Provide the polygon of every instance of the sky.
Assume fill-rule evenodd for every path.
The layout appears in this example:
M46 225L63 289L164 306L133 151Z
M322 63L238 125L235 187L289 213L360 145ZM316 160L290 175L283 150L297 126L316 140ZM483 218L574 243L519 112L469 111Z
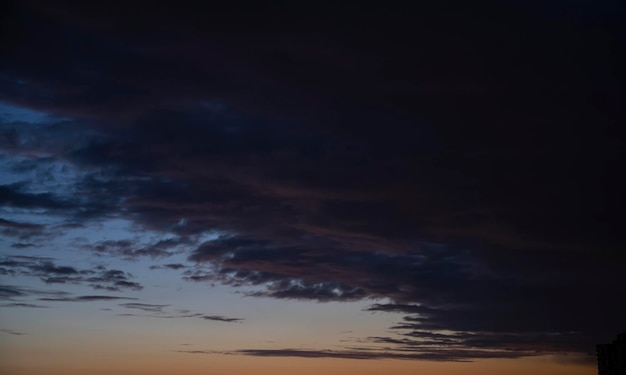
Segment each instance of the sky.
M626 183L623 177L626 114L624 80L625 7L620 1L510 0L385 3L305 1L240 2L136 1L30 1L2 2L0 65L0 373L16 375L280 374L478 374L595 375L595 344L609 342L626 328L626 258L623 233Z

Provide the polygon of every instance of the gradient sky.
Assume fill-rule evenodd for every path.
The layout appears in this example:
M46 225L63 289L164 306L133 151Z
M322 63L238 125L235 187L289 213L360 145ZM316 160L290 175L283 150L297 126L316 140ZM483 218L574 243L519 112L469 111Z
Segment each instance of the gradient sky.
M623 83L625 6L618 1L426 1L411 5L296 1L199 4L153 0L117 2L23 1L2 4L0 68L0 373L13 375L144 374L451 374L595 374L594 344L611 341L626 325L623 156L626 116Z

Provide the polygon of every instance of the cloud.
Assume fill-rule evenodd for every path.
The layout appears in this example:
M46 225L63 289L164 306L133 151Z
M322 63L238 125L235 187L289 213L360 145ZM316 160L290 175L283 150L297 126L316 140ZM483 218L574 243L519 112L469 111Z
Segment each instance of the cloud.
M35 246L27 241L42 237L45 233L45 226L40 224L13 221L0 218L0 233L8 237L14 237L24 242L19 242L12 244L12 247L17 248L25 248Z
M26 303L7 303L5 304L0 304L0 307L15 307L34 308L48 308L48 306L34 304Z
M420 284L428 283L433 294L444 293L449 286L442 284L464 279L463 270L471 260L466 257L452 253L448 250L436 248L429 251L425 246L419 254L376 253L354 250L341 252L333 250L323 250L313 244L303 247L280 247L266 241L258 241L251 239L229 237L212 241L200 247L190 256L190 260L213 263L217 268L212 279L235 285L265 285L267 290L253 293L258 296L269 295L277 298L348 301L357 299L393 297L399 299L413 300L421 292ZM304 270L316 268L315 274L306 274ZM440 280L440 272L447 272L446 279Z
M200 318L205 320L216 321L231 323L236 323L241 322L245 319L239 318L235 318L219 315L207 315L200 313L196 313L186 310L180 310L176 313L174 313L163 311L163 309L171 305L143 304L145 303L125 303L118 305L128 309L136 309L152 313L149 315L142 315L125 313L123 314L118 314L118 316L124 316L147 317L172 319L177 318Z
M534 355L582 350L591 351L594 334L579 330L586 325L584 315L592 313L592 306L581 306L575 302L574 291L560 280L548 281L543 279L508 277L477 269L479 262L472 253L459 253L454 249L424 244L420 252L412 254L390 254L353 251L349 252L326 252L317 248L279 248L262 241L227 238L200 247L189 259L217 264L216 272L206 274L200 280L218 280L233 285L258 285L267 288L247 295L324 301L333 300L344 301L367 298L390 298L401 303L372 305L368 311L393 312L407 314L403 322L394 327L406 336L430 340L432 344L443 345L454 344L463 348L488 348L487 352L505 347L519 355ZM573 304L562 303L559 307L551 305L548 295L560 295ZM391 339L388 343L422 350L423 346L416 343L397 342ZM445 337L440 332L455 331L455 335ZM576 308L581 314L566 314ZM314 274L305 273L309 269L316 269ZM580 280L580 287L584 289L585 280ZM550 306L548 311L540 306Z
M522 356L532 356L534 351L539 351L544 354L564 354L575 351L583 341L576 332L567 333L555 332L528 332L524 333L512 332L471 332L438 333L422 330L420 326L415 326L412 331L404 334L405 338L377 337L369 337L368 341L375 343L392 345L397 348L419 351L423 349L439 348L443 352L450 350L454 351L459 349L470 348L484 351L484 356L488 357L490 352L506 351L512 353L516 353Z
M26 248L35 247L36 245L32 243L14 243L10 246L13 248L22 249Z
M168 306L170 305L157 305L153 304L135 303L126 303L118 305L120 306L131 309L137 309L149 312L161 312L163 308Z
M99 242L93 245L85 246L89 249L99 255L122 257L128 259L137 259L141 257L149 257L153 259L159 258L168 257L176 253L176 248L187 243L187 238L171 238L158 241L148 245L129 240L105 241Z
M118 291L124 289L128 289L137 291L143 289L142 285L136 282L128 281L129 274L120 270L106 270L102 269L99 275L90 277L86 279L94 289L102 289L112 291Z
M60 200L51 193L30 193L21 191L23 187L19 184L14 184L10 185L4 185L0 186L0 205L9 207L32 208L40 208L52 210L60 210L69 208L74 205L70 202ZM39 229L42 227L22 223L21 225L15 222L4 220L2 225L22 229Z
M27 334L19 331L8 329L0 329L0 331L1 331L8 334L18 336L26 335Z
M123 290L140 290L144 287L139 283L129 280L133 276L121 270L109 269L102 266L98 266L91 269L84 269L80 270L73 267L56 265L53 258L25 256L16 256L14 255L0 258L0 267L8 274L15 276L24 276L37 277L44 282L48 284L84 284L98 290L118 291Z
M423 313L432 312L432 310L427 307L419 305L399 304L373 304L366 309L366 311L377 311L390 312L413 313Z
M449 361L469 361L481 358L518 358L524 354L520 352L500 350L501 351L491 351L469 350L461 348L456 349L440 350L440 348L430 348L429 350L409 351L398 351L376 348L369 349L335 350L317 350L295 349L246 349L227 352L195 350L181 350L175 351L180 353L197 354L220 354L241 355L263 357L287 357L310 358L327 358L364 360L387 359L410 360Z
M11 285L0 285L0 300L5 300L12 301L16 298L20 298L34 296L59 297L65 296L70 293L64 291L46 290L42 290L34 289Z
M177 270L186 268L189 267L185 265L180 263L174 263L176 264L172 264L158 265L150 266L150 269L154 270L159 269L164 269Z
M363 290L355 287L348 287L332 282L310 283L297 279L293 280L283 280L276 282L270 282L266 291L260 291L247 293L248 296L263 297L269 297L282 299L305 300L316 300L322 302L338 300L341 301L350 301L363 299L369 296Z
M245 319L237 318L232 318L224 316L210 315L204 315L200 317L205 320L218 321L231 323L240 322L244 320Z
M39 300L43 301L56 302L86 302L103 301L126 300L135 300L138 298L122 297L115 296L93 295L87 295L85 296L72 297L52 298L40 298Z
M91 218L100 218L108 213L116 211L114 204L118 202L115 197L98 195L94 192L79 200L73 201L71 195L71 189L63 188L56 186L48 186L43 182L37 182L39 189L44 187L55 192L36 193L28 191L30 187L28 182L22 182L0 186L0 207L8 207L24 213L44 213L48 215L62 215L68 223L78 220L83 220ZM43 231L44 226L34 227L17 227L13 226L4 230L8 235L15 236L24 241L29 241L32 237L54 236L60 234L59 231Z
M0 227L12 228L17 229L22 229L38 231L42 229L44 227L43 225L30 223L17 222L0 218Z

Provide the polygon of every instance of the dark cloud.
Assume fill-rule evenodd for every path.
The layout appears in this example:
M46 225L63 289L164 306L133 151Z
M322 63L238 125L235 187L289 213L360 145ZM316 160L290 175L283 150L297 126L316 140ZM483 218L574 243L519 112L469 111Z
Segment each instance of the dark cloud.
M168 319L191 318L200 318L204 320L231 323L238 323L244 320L240 318L231 318L223 316L210 316L204 315L200 313L189 313L179 314L161 313L150 315L146 315L126 313L117 314L118 316L135 317L142 317L159 318Z
M169 319L180 318L198 317L200 314L182 315L171 315L167 314L151 315L142 314L126 313L119 313L121 314L117 314L117 316L126 317L141 317L160 318Z
M423 331L417 324L413 331L404 335L411 338L369 337L370 342L390 345L395 348L400 348L411 351L431 350L438 347L443 352L449 350L454 351L465 348L473 348L477 350L483 350L486 358L491 351L504 351L527 356L534 355L532 351L539 351L544 354L562 355L567 353L576 351L577 347L584 343L576 333L547 332L513 333L504 333L482 332L471 333L465 332L449 334ZM587 362L592 362L590 357Z
M177 270L187 268L188 266L178 263L174 263L176 264L170 264L158 265L150 266L150 269L155 270L160 269L164 269Z
M177 318L200 318L205 320L216 321L231 323L236 323L241 322L245 319L239 318L235 318L219 315L207 315L200 313L195 313L188 310L180 310L176 313L167 312L162 310L171 305L162 305L138 303L125 303L118 306L130 309L137 309L152 313L149 315L142 315L125 313L123 314L118 314L118 316L124 316L147 317L172 319Z
M11 301L17 298L23 298L33 296L43 296L53 298L59 298L70 294L64 291L44 290L40 290L10 285L0 285L0 300L7 300Z
M31 230L40 230L45 226L38 224L29 223L17 222L13 221L0 218L0 227Z
M120 270L102 270L99 275L90 277L85 280L95 289L102 289L112 291L119 291L123 289L138 290L144 289L142 285L136 282L128 281L128 278L132 275Z
M48 306L34 304L26 303L7 303L5 304L0 304L0 307L15 307L34 308L47 308Z
M425 306L418 305L398 304L373 304L365 310L368 311L376 311L389 312L412 313L416 313L414 314L432 312L432 310Z
M0 100L54 115L40 124L2 119L2 150L11 160L42 154L28 162L14 162L14 172L39 170L55 159L82 171L66 192L29 179L0 187L0 205L15 210L37 210L57 215L69 223L124 217L142 229L176 237L146 245L127 240L92 243L85 247L93 253L132 259L166 257L185 247L194 266L182 272L185 280L252 287L249 296L318 301L376 300L370 312L400 313L396 336L371 340L391 347L390 351L253 350L239 354L266 356L464 360L587 351L625 327L626 305L622 228L625 184L618 171L623 164L625 91L620 86L623 38L622 9L610 13L600 6L509 2L422 2L391 10L364 4L357 10L334 4L331 12L317 3L256 6L243 14L229 5L164 8L141 2L53 6L35 0L15 9L29 21L9 23L14 40L0 62ZM0 267L5 276L21 272L51 283L83 283L104 290L141 289L123 270L82 270L42 260L7 259ZM0 223L4 230L26 233L19 243L32 243L28 233L42 229L8 218ZM0 289L4 299L21 297L23 289ZM205 233L216 233L217 239L198 244ZM181 270L187 265L169 264L153 268ZM445 352L422 344L451 345Z
M128 240L104 241L91 245L85 247L99 255L113 256L122 257L126 259L137 259L143 257L149 257L153 259L171 256L177 252L176 247L182 245L189 244L187 238L171 238L173 239L160 240L152 244L146 245L134 241Z
M200 317L205 320L218 321L231 323L240 322L244 320L245 319L237 318L232 318L224 316L210 315L204 315Z
M71 297L55 298L40 298L39 300L43 301L56 302L86 302L103 301L126 300L136 300L137 298L122 297L114 296L90 295L86 296Z
M26 248L35 247L36 245L32 243L14 243L10 246L13 248L22 249Z
M149 312L161 312L163 308L168 306L170 305L157 305L153 304L135 303L126 303L118 305L120 306L131 309L137 309Z
M11 185L4 185L0 186L0 205L2 206L26 208L40 208L52 210L60 210L72 207L72 203L62 200L50 193L31 193L22 191L23 187L21 184L13 184ZM17 223L5 220L2 225L22 229L40 229L41 226Z
M253 296L268 296L279 298L346 301L365 298L389 298L402 303L373 305L367 310L409 314L394 328L409 331L403 335L424 339L434 332L452 330L458 332L458 336L444 336L437 344L455 343L456 345L475 348L491 345L490 349L511 347L515 350L535 346L539 353L573 351L577 348L585 348L591 353L593 334L580 329L585 326L586 317L594 313L595 305L580 306L576 298L590 288L587 280L580 280L576 274L562 274L555 278L547 268L544 274L525 275L524 279L514 274L494 274L495 270L480 269L486 264L479 253L469 252L460 253L453 248L423 244L419 252L412 254L375 253L354 251L346 252L326 252L317 248L279 248L266 242L247 239L226 238L203 245L191 256L192 260L210 262L218 266L217 272L205 274L203 280L217 280L234 285L263 285L267 290L249 293ZM616 292L610 285L612 276L603 280L595 280L598 286L607 285L605 290L594 290L608 298ZM603 327L608 333L612 326L619 324L619 313L611 314L612 321ZM551 303L550 299L557 294L561 299L558 306ZM592 257L578 264L581 272ZM570 260L571 271L578 267ZM315 274L306 274L306 270L314 270ZM419 300L420 304L408 303ZM534 353L529 348L525 353Z
M69 193L60 191L41 193L28 192L28 182L0 186L0 206L12 208L29 212L35 212L51 214L63 215L68 222L97 218L101 218L106 215L116 211L115 204L117 204L118 199L109 195L104 196L96 191L86 192L81 199L75 201L68 197L64 197L62 193ZM8 235L16 236L20 239L26 241L30 240L33 236L47 234L52 237L55 233L46 233L42 232L43 226L38 227L23 228L8 228L4 230Z
M144 287L139 283L129 280L133 276L121 270L111 270L101 266L98 266L92 269L86 269L80 270L73 267L56 265L53 258L25 256L9 256L0 258L0 268L7 274L14 276L26 276L37 277L48 284L84 284L96 289L114 291L118 291L126 289L131 290L140 290Z
M7 237L14 237L25 242L20 242L12 244L12 247L17 248L27 248L35 245L27 242L44 235L45 231L45 226L39 224L20 222L13 221L0 218L0 233Z
M0 329L0 331L1 331L8 334L18 336L25 335L27 334L19 331L8 329Z
M78 271L72 267L62 266L56 266L51 263L45 263L43 264L34 266L32 271L40 272L45 274L64 275L71 275L78 274Z
M228 352L207 351L199 350L175 351L180 353L197 354L221 354L242 355L264 357L287 357L310 358L330 358L367 360L380 359L419 360L444 361L467 361L480 358L517 358L530 354L517 351L508 351L504 350L492 351L470 350L462 348L442 350L438 348L434 347L413 352L409 351L394 350L375 348L340 350L317 350L295 349L247 349Z
M0 298L5 299L9 299L9 300L14 297L20 297L26 294L18 288L10 286L6 286L2 285L4 286L0 286Z

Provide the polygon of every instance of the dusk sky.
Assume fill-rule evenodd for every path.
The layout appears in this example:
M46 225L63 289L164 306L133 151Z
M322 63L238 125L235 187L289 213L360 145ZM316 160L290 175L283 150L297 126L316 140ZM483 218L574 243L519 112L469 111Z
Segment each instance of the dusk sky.
M626 253L624 249L626 102L624 83L625 6L621 1L527 0L378 2L272 1L253 2L121 1L41 1L2 2L0 65L0 375L50 375L288 375L415 375L594 375L594 344L608 342L626 328Z

